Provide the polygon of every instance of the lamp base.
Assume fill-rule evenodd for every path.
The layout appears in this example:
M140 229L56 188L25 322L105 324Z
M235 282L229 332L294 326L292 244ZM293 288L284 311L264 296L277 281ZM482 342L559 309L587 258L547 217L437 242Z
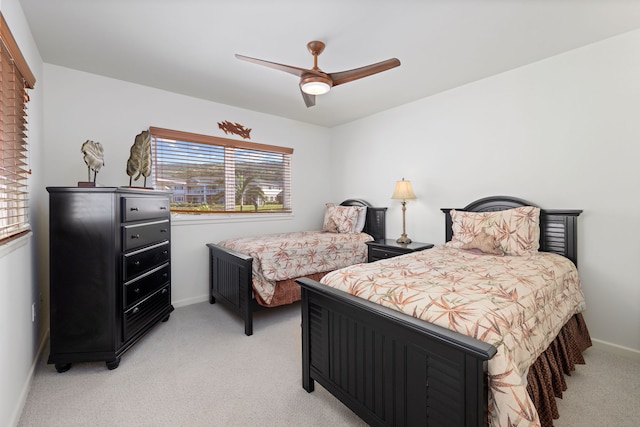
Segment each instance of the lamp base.
M397 243L404 244L408 244L412 242L413 241L409 238L408 238L406 234L402 234L396 241Z

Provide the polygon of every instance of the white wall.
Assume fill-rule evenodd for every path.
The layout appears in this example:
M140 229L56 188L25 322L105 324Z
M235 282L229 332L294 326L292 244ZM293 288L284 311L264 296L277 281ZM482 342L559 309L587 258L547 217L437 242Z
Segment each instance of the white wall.
M401 234L401 213L399 201L390 200L395 181L403 177L411 180L418 199L407 204L407 234L414 240L437 243L444 242L442 207L462 207L475 199L495 195L513 195L547 208L584 209L579 219L579 269L588 307L585 317L593 338L640 352L640 170L638 163L640 156L640 31L635 31L511 71L341 126L332 131L334 159L332 170L334 197L339 198L349 194L360 194L377 205L388 206L387 229L390 238Z
M205 244L232 237L290 230L321 228L324 203L332 200L326 170L330 167L329 132L324 128L244 110L57 66L45 64L44 71L47 84L45 94L45 153L46 157L45 180L47 186L74 186L87 179L87 169L80 152L81 144L88 139L100 142L105 149L105 165L98 174L97 183L104 186L125 186L129 184L126 165L135 136L150 126L154 126L222 137L233 138L219 129L217 123L224 120L240 123L251 130L251 142L292 147L292 195L293 215L265 216L260 222L254 218L248 221L237 215L210 218L183 216L174 217L172 228L172 296L174 304L178 306L208 299L208 253ZM143 185L140 180L133 185Z
M17 0L0 0L0 9L20 49L36 79L35 89L30 91L28 140L32 173L29 180L30 204L30 221L33 232L30 236L0 246L0 364L2 371L0 382L0 426L10 426L17 422L26 398L34 370L38 352L47 331L47 304L39 300L40 294L44 292L45 286L39 265L40 259L38 255L41 246L40 231L43 223L42 200L42 134L43 102L42 61L25 19L22 9ZM33 303L36 308L36 318L32 322L31 309Z

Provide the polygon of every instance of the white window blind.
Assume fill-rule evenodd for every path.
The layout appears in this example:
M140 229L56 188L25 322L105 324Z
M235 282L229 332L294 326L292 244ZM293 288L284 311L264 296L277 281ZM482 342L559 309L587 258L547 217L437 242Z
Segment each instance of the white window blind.
M288 148L159 128L149 127L152 138L152 155L153 159L152 178L155 189L172 192L171 208L172 212L195 213L236 212L251 213L291 212L291 157L294 149Z
M8 28L3 16L0 16L0 35L1 39L0 48L0 242L4 242L29 230L28 205L28 177L30 173L27 139L27 108L28 96L25 89L34 87L35 81Z

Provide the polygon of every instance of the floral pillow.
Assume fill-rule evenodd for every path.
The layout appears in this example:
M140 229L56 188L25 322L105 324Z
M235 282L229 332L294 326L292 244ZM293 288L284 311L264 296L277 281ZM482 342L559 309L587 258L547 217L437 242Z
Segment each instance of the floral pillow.
M473 238L470 242L463 244L460 248L483 254L504 255L504 253L500 246L500 245L495 236L489 234L483 229L480 233Z
M497 242L501 251L506 255L512 255L519 256L537 252L539 248L540 229L539 224L540 209L532 206L525 206L502 211L488 212L471 212L451 210L453 236L451 241L447 243L447 246L458 248L470 243L483 233L493 236Z
M323 226L323 230L329 232L334 233L338 233L338 229L337 224L332 216L329 216L329 217L325 219Z
M365 207L349 206L337 206L333 204L326 204L323 225L323 231L342 233L357 233L358 219L362 211L367 209Z

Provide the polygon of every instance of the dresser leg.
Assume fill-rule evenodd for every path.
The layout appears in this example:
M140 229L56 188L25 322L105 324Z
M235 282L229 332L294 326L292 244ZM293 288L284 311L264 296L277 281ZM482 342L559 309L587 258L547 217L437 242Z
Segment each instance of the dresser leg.
M55 364L55 368L59 374L67 371L71 368L71 363L67 363L65 364Z
M107 367L109 370L113 370L117 368L119 365L121 359L119 357L113 361L107 361L105 362Z

